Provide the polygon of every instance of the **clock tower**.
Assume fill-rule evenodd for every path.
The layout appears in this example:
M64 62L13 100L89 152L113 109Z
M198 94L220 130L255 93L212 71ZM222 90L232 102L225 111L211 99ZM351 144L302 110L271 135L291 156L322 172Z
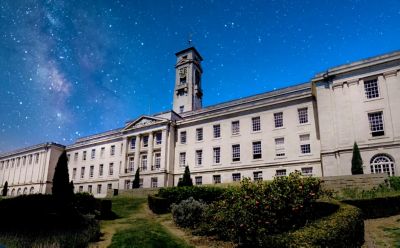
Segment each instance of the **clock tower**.
M177 113L181 113L185 112L192 111L202 108L202 97L203 95L201 85L201 80L202 72L201 64L202 58L198 51L193 47L191 47L178 52L175 54L177 58L177 62L175 66L176 72L176 76L174 93L173 102L173 110Z

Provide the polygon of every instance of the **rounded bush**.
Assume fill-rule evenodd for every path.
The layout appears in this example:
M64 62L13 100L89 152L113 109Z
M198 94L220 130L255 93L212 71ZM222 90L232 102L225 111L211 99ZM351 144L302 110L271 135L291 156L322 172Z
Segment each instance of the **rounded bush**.
M192 196L186 200L181 201L179 204L172 204L171 206L171 210L173 218L175 222L178 226L185 227L195 228L202 220L203 214L205 209L207 205L200 201L195 200Z

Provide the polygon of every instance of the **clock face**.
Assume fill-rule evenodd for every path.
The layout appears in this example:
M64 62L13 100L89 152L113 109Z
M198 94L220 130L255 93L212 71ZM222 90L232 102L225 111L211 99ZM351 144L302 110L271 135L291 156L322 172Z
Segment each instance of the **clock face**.
M180 78L185 78L186 77L187 69L186 67L179 69L179 74Z

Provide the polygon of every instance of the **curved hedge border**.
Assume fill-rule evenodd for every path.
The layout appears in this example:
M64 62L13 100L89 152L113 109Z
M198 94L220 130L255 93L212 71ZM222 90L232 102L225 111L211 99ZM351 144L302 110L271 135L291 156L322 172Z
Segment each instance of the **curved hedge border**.
M324 247L329 248L350 247L361 247L364 241L364 224L361 211L353 206L341 203L333 203L339 205L339 209L331 215L312 222L304 227L295 231L287 233L283 233L278 235L268 236L264 237L261 241L263 247L291 248L298 247Z
M363 215L364 219L369 219L386 217L398 214L400 213L400 195L396 196L379 197L370 199L364 199L344 200L341 202L352 205L362 210Z
M150 195L148 195L148 205L150 209L151 209L153 213L160 214L168 213L170 210L170 202L166 199L161 197Z

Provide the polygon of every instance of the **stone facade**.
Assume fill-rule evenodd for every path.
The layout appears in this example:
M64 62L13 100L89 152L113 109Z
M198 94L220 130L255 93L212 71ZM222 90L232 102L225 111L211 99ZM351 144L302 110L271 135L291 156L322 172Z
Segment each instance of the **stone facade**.
M400 51L333 68L324 73L318 74L309 82L261 94L202 108L201 63L202 59L198 51L192 47L177 53L176 76L173 100L173 110L148 116L144 115L128 122L121 128L79 139L66 148L69 159L69 173L77 191L91 192L98 197L104 197L110 189L131 189L136 170L140 168L142 188L150 188L176 185L183 174L185 166L189 166L195 184L229 183L247 177L256 180L269 180L276 176L284 176L296 170L311 176L335 176L350 175L353 142L358 142L364 162L365 174L375 173L400 174L396 164L400 159L400 112L395 110L400 104L400 74Z

